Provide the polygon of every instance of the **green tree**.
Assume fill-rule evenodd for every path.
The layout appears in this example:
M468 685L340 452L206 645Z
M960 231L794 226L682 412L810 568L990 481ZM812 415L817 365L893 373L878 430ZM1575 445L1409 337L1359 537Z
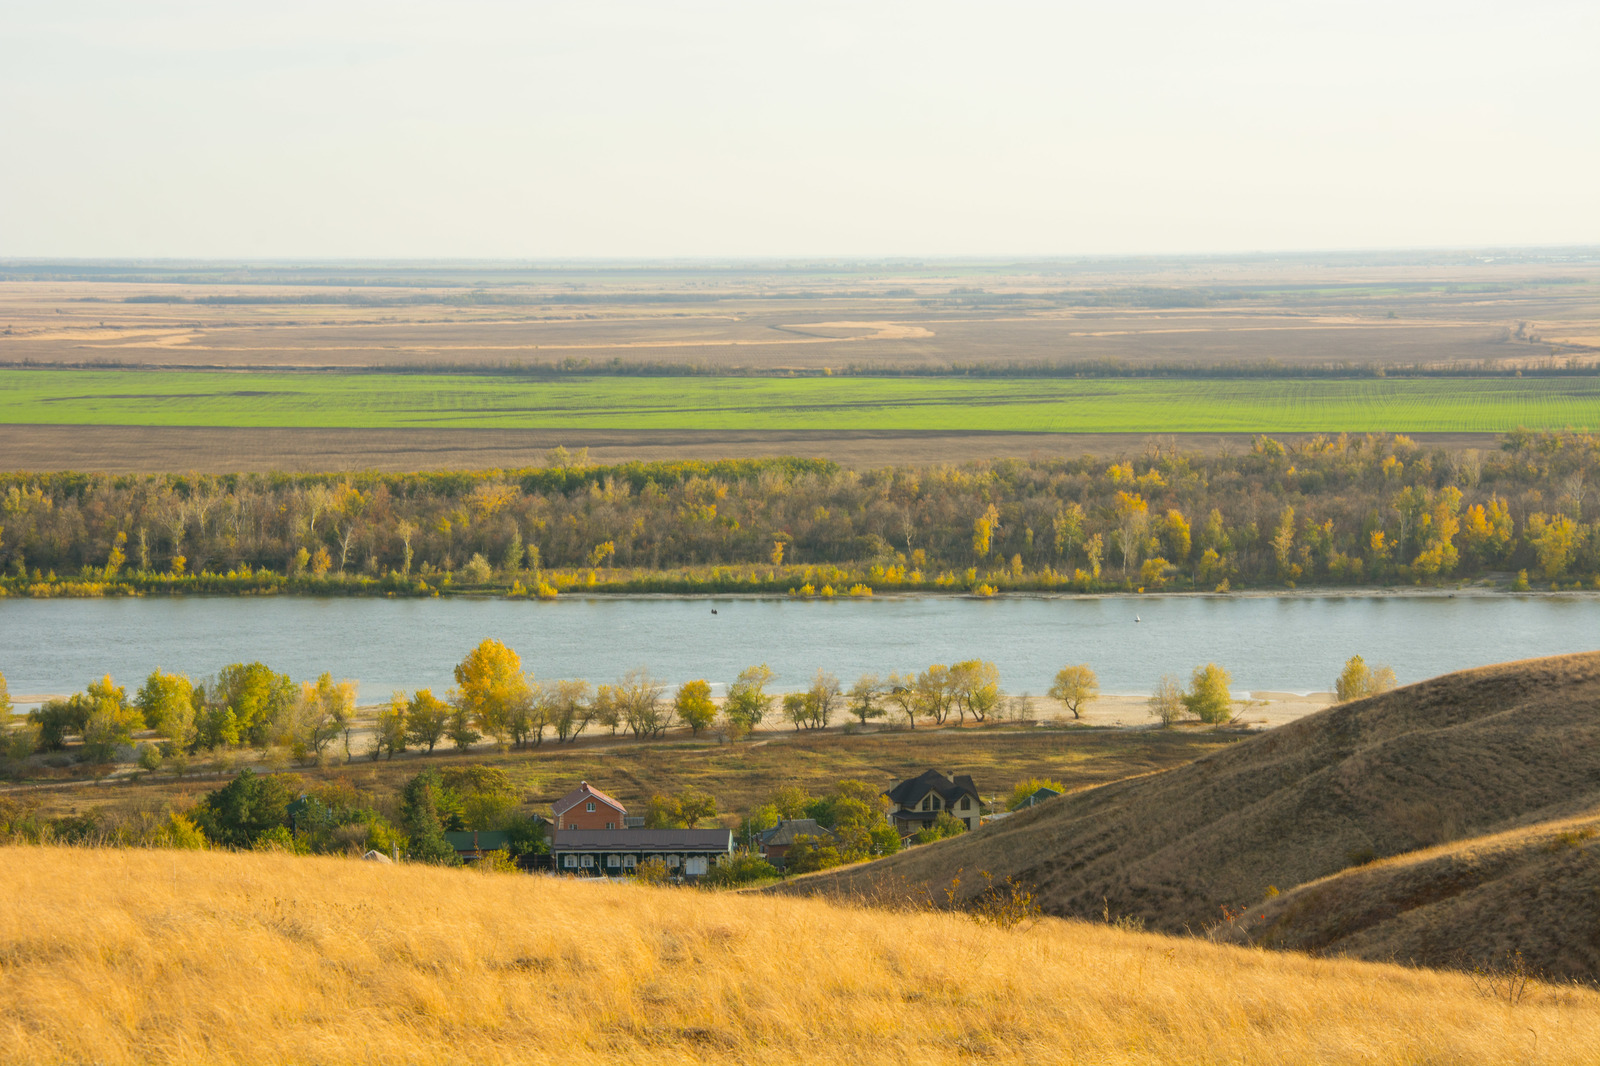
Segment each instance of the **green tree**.
M1075 502L1058 506L1055 516L1052 520L1053 546L1057 557L1066 560L1070 559L1075 545L1083 540L1085 514L1081 505Z
M1081 719L1081 709L1100 695L1097 676L1088 664L1065 666L1058 672L1048 693L1050 697L1065 705L1075 719Z
M374 761L381 755L392 760L393 755L406 750L407 740L406 722L407 702L402 692L396 692L390 703L379 712L376 719L372 753Z
M259 661L247 664L237 663L224 667L204 693L204 710L200 726L200 740L203 745L230 745L247 741L258 748L265 748L273 736L292 715L300 690L286 674L277 674Z
M677 691L674 701L674 709L679 719L689 726L693 735L697 735L715 721L717 710L711 698L709 683L703 679L684 682Z
M559 742L574 741L587 727L593 717L592 687L587 681L579 679L565 679L545 686L542 697L550 725L555 729Z
M83 727L85 753L90 761L98 763L111 761L119 747L131 745L133 733L145 727L138 708L128 702L126 689L115 685L108 674L102 680L88 686L86 693L90 706Z
M287 738L295 747L320 755L329 743L343 733L354 717L356 698L356 685L349 681L334 682L329 672L323 672L316 682L306 682L302 685L298 709L298 722Z
M949 667L942 664L933 664L916 676L914 688L915 697L921 716L932 719L936 725L943 725L952 710L955 692Z
M864 727L870 719L883 718L887 711L879 701L883 688L882 684L875 674L863 674L851 687L848 693L849 709L851 714L855 716Z
M450 731L453 711L449 705L435 697L428 688L416 692L406 704L405 723L407 742L425 748L430 755L437 745Z
M665 683L650 676L646 668L640 667L630 671L613 686L613 692L622 720L636 738L654 738L664 734L671 721L671 707L664 702Z
M952 664L949 673L949 684L952 702L962 723L969 714L977 721L984 721L1000 704L1003 697L1000 689L998 669L993 662L978 660L968 660Z
M771 708L774 698L764 690L777 676L765 663L744 669L730 688L724 703L724 715L744 731L752 730L758 726Z
M474 727L471 714L465 706L455 705L451 709L447 734L455 747L459 750L466 750L483 737Z
M1183 702L1187 709L1201 721L1210 724L1223 724L1232 719L1231 696L1229 690L1231 678L1227 671L1212 662L1195 669L1188 692L1183 697Z
M808 834L800 834L795 836L784 857L784 875L798 875L839 866L845 861L834 841L830 838Z
M274 775L258 775L246 768L228 784L208 794L195 810L195 821L210 840L231 848L250 848L263 833L277 827L288 827L288 807L293 797L286 786Z
M842 700L840 683L837 677L818 669L807 692L807 709L810 715L808 724L810 728L826 729Z
M808 726L811 720L811 712L809 708L809 694L797 692L784 694L781 701L783 715L785 720L792 724L796 731Z
M151 673L137 693L136 702L148 727L182 747L188 747L195 735L196 695L193 683L185 675L164 673L158 670Z
M519 530L513 529L502 559L502 568L509 573L519 572L522 568L525 555L525 549Z
M655 829L674 828L695 828L700 821L716 817L718 809L717 800L708 793L689 788L676 796L655 795L648 801L646 813L646 827Z
M403 789L401 807L401 822L409 837L407 855L411 860L430 864L452 866L461 864L458 855L445 838L439 812L439 802L445 790L440 774L436 769L428 769L412 778Z

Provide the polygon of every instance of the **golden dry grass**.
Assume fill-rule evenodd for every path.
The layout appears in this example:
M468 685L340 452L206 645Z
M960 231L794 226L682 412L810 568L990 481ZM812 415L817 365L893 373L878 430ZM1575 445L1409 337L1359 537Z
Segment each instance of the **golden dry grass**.
M1256 908L1238 924L1237 933L1263 945L1362 958L1415 960L1432 965L1504 965L1517 954L1547 975L1592 981L1600 971L1600 810L1458 841L1349 869L1283 893Z
M596 1057L643 1062L799 1062L1365 1063L1600 1062L1600 993L1542 986L1516 1005L1484 996L1463 976L1228 947L1053 920L1010 932L948 914L873 911L816 900L727 895L277 855L12 848L0 852L0 1062L568 1062Z

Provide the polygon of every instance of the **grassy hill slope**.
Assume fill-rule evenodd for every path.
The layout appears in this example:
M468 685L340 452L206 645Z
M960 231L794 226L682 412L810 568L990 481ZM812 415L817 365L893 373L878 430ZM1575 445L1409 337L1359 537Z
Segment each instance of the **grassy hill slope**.
M1292 890L1252 910L1238 925L1241 938L1268 946L1383 960L1413 960L1426 964L1506 965L1516 951L1549 976L1593 980L1600 971L1600 810L1585 816L1548 822L1432 848L1349 870Z
M1064 916L1134 915L1165 931L1196 930L1222 919L1222 907L1253 906L1275 888L1288 889L1369 861L1600 807L1600 652L1514 663L1453 674L1312 715L1179 768L1073 794L967 835L865 866L792 882L785 891L930 892L938 897L962 870L961 893L978 888L973 872L1015 876L1036 885L1046 910Z
M265 854L0 848L0 1062L456 1063L611 1061L756 1063L1003 1062L1182 1063L1596 1061L1600 1040L1600 993L1539 985L1517 1005L1485 994L1467 976L1249 950L1054 920L1007 931L953 913L864 910L817 899L785 899Z

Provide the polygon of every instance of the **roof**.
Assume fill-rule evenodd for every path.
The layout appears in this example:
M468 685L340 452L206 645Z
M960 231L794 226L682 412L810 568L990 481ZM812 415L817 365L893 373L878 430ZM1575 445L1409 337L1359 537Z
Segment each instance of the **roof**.
M1052 798L1059 797L1063 793L1055 789L1047 787L1041 787L1026 798L1026 802L1030 805Z
M819 825L814 818L781 820L776 827L765 831L761 835L762 844L770 846L783 846L792 845L796 837L802 835L831 838L836 836L832 831Z
M970 775L957 775L953 781L937 771L931 769L916 777L902 782L884 794L898 806L905 807L912 805L930 792L938 793L948 805L965 794L982 800Z
M581 781L577 788L552 804L553 811L558 818L579 803L590 799L603 802L620 812L625 813L626 808L618 801L588 784L587 781Z
M457 851L488 850L505 850L508 846L509 833L501 831L453 831L444 833L445 840Z
M579 851L664 851L707 851L732 852L733 834L730 828L711 829L676 829L564 830L558 833L551 846L553 852Z

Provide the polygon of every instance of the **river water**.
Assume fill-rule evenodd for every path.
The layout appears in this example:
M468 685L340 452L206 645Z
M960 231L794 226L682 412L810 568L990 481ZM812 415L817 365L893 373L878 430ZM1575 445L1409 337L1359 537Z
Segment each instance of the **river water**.
M644 597L568 597L552 602L462 599L252 598L131 598L0 601L0 667L14 695L74 692L105 673L133 685L157 667L202 677L231 662L259 660L300 680L324 672L359 681L363 702L385 698L394 689L449 688L452 667L477 642L490 636L508 643L539 678L580 677L606 682L639 665L670 683L702 677L723 685L748 665L765 661L778 673L778 688L801 688L820 666L848 683L864 672L905 671L967 658L993 660L1008 692L1042 694L1062 664L1089 662L1107 693L1147 693L1165 672L1185 677L1194 666L1213 660L1231 670L1235 691L1328 691L1345 658L1353 654L1391 664L1403 683L1462 668L1521 658L1600 648L1600 599L1590 596L1436 595L1366 596L943 597L913 596L831 601Z

